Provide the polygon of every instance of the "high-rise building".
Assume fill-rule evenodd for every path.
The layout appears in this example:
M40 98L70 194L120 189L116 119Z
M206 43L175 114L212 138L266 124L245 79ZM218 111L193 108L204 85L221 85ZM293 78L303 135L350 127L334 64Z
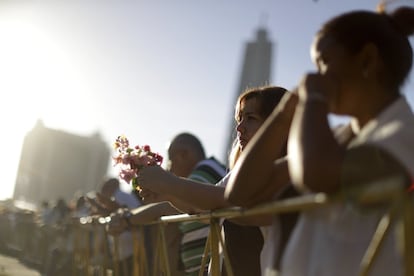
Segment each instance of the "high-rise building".
M34 204L38 204L44 200L56 200L61 197L67 201L73 198L77 192L82 194L99 188L107 172L110 159L110 148L101 138L98 133L88 137L84 137L45 127L41 121L38 121L34 128L27 134L24 140L19 164L13 198L16 200L23 200Z
M243 55L243 62L238 86L235 95L232 108L232 112L234 112L234 105L240 94L248 88L271 84L271 72L273 44L269 39L265 28L259 28L256 33L256 37L254 41L247 42L245 48ZM227 145L225 155L225 161L227 159L232 147L233 142L236 137L235 125L233 113L231 115L232 120L231 121L226 139Z

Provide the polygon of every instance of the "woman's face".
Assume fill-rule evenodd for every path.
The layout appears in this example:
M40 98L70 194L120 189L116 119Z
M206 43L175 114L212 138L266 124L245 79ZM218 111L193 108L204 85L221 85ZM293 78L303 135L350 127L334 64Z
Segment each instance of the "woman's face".
M330 111L337 114L350 115L355 107L355 103L359 102L358 98L358 94L363 92L363 84L364 84L363 71L360 65L359 54L352 55L331 37L327 36L318 36L315 40L312 46L311 55L313 61L317 67L319 73L323 78L325 85L323 87L327 90L325 94L327 95L330 106Z
M260 114L260 105L259 101L255 98L249 98L251 99L241 101L238 117L237 124L236 128L238 141L242 150L244 149L247 144L263 123L264 119Z

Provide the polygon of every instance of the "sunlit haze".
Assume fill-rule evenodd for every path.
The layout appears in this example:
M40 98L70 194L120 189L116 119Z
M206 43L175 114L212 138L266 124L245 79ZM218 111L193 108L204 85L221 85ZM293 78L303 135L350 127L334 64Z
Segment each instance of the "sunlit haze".
M232 113L245 42L254 40L258 27L265 27L274 45L272 84L293 88L304 73L314 69L309 51L313 36L324 21L341 12L356 9L374 10L379 1L369 0L317 0L194 1L190 0L94 1L0 1L0 86L1 96L0 109L1 143L2 147L0 199L12 197L23 138L39 118L47 127L81 135L92 135L98 131L110 147L117 135L124 134L135 144L147 144L165 156L167 142L176 134L183 131L192 132L202 140L208 154L223 160L229 123ZM410 81L403 90L413 104L414 85ZM110 169L110 175L116 170Z

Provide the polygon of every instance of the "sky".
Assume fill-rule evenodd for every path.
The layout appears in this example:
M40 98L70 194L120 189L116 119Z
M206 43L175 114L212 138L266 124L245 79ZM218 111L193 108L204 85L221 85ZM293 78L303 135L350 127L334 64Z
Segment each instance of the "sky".
M325 21L342 12L358 9L374 10L379 1L369 0L212 0L206 1L184 0L111 0L29 1L1 0L0 5L0 142L3 147L0 163L2 182L0 186L0 199L12 197L23 138L39 118L47 127L85 136L99 133L110 148L118 135L126 135L132 144L149 144L153 150L165 155L168 141L181 131L191 132L201 139L208 155L213 155L224 162L225 151L230 122L233 116L235 95L237 91L245 43L254 40L258 27L265 27L274 46L271 83L290 89L295 87L305 73L316 70L310 59L309 48L314 34ZM409 80L403 90L412 106L414 102L414 83ZM109 175L115 175L116 171L110 164Z

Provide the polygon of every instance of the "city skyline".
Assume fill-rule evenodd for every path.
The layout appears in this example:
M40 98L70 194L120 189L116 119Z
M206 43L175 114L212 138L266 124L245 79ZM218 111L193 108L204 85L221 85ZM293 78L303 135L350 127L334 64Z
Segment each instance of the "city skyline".
M254 39L258 28L266 27L270 40L278 45L272 63L272 83L290 89L295 87L304 73L316 70L310 59L309 50L313 36L324 21L339 13L356 9L374 10L379 1L296 0L286 1L263 0L249 1L221 1L195 2L190 0L174 1L159 0L145 1L74 0L70 1L4 1L0 2L0 33L2 40L0 47L0 88L2 98L0 107L1 143L3 147L3 157L0 164L3 183L0 189L0 199L12 196L23 137L34 127L36 120L41 119L46 127L84 136L100 133L106 142L111 146L117 135L125 134L133 144L149 144L154 150L166 155L167 142L179 132L188 131L198 136L205 146L207 154L222 159L227 143L228 123L234 107L234 93L238 87L244 44ZM403 90L413 107L414 85L409 79ZM115 170L110 165L110 174L116 174ZM261 20L266 13L266 20Z

